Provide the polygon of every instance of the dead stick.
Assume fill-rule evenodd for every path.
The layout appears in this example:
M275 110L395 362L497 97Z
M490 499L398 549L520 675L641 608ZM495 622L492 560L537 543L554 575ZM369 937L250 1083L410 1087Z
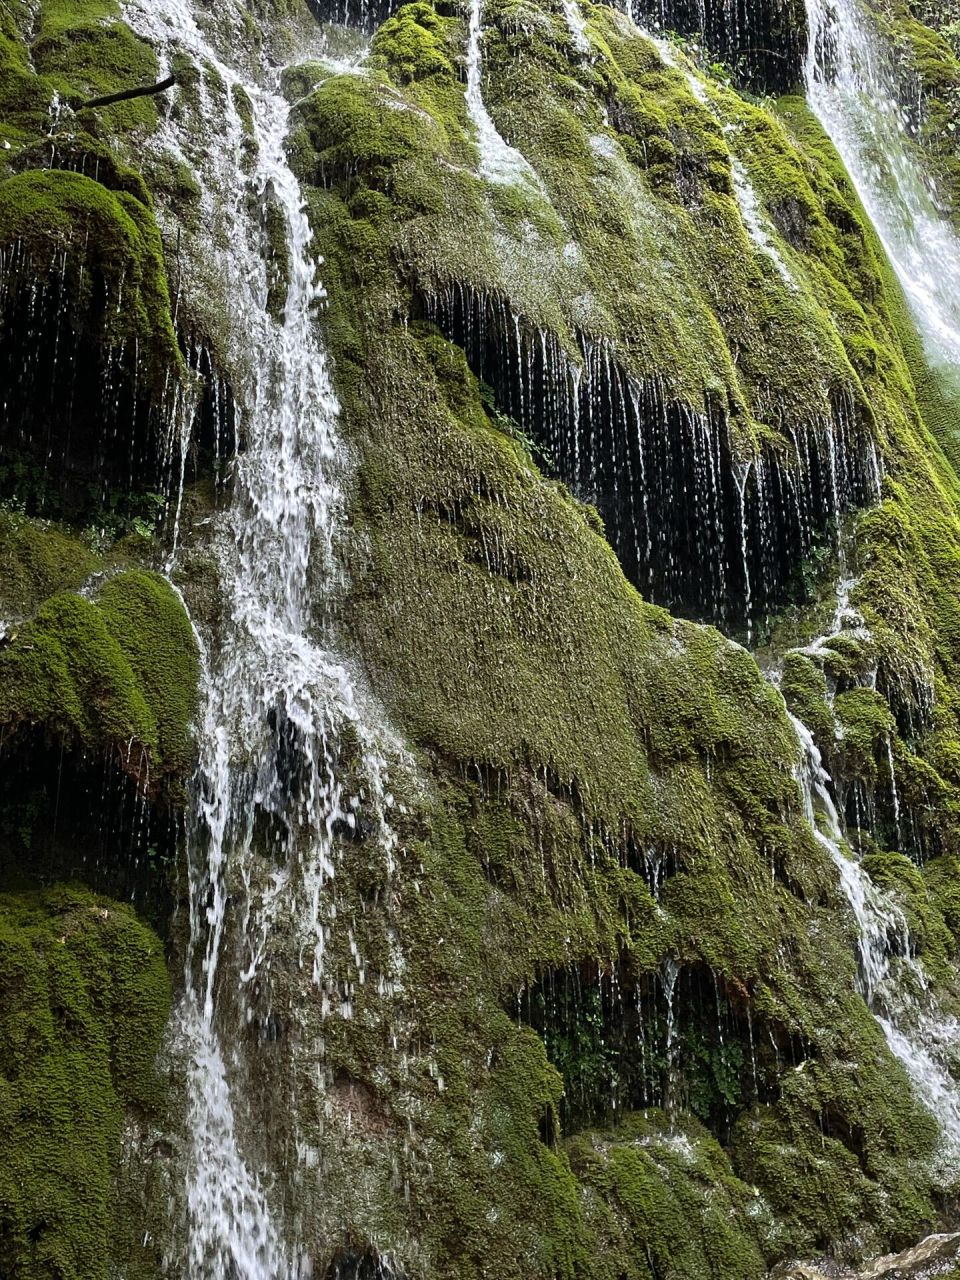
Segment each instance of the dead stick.
M176 77L172 75L164 80L153 85L135 88L104 96L91 99L82 103L77 109L81 110L106 106L118 102L160 93L174 86L176 82Z

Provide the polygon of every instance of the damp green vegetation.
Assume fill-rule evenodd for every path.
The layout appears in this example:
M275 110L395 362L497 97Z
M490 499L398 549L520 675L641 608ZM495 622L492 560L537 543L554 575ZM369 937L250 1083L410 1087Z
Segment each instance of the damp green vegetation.
M585 1190L587 1213L605 1258L632 1260L632 1274L643 1280L662 1275L704 1280L721 1275L742 1276L744 1280L754 1280L766 1274L762 1241L772 1228L769 1211L753 1189L736 1178L725 1155L710 1134L690 1118L674 1125L656 1111L626 1116L616 1130L573 1138L565 1145L571 1166ZM597 1274L615 1276L612 1267Z
M106 347L136 340L144 371L158 391L182 363L173 330L161 243L146 190L115 190L83 174L51 169L29 170L0 181L0 249L11 258L10 284L22 277L22 287L35 287L39 284L65 292L67 319L77 330L96 328L96 337Z
M107 1245L116 1229L112 1188L125 1116L131 1109L145 1114L162 1107L162 1088L154 1063L171 1000L161 940L138 920L130 908L75 887L55 886L43 891L0 894L0 1140L4 1153L0 1178L0 1266L5 1274L33 1280L54 1276L67 1280L105 1280L110 1273Z
M122 767L136 774L148 788L167 774L181 775L190 763L190 727L197 693L198 659L191 628L178 597L160 576L133 569L108 576L89 595L63 589L48 597L0 648L0 719L8 735L28 727L39 728L73 746L108 750Z
M17 735L32 729L76 749L104 751L149 789L185 775L192 761L191 727L196 704L199 663L194 635L179 597L162 577L138 564L149 545L137 534L112 545L103 553L65 526L0 510L0 719L6 749Z
M33 5L24 0L8 0L0 14L0 139L11 144L11 151L2 154L4 164L11 164L20 148L64 130L100 138L151 131L157 123L156 104L148 97L85 111L79 109L88 100L157 81L157 58L148 44L135 35L122 19L119 0L96 0L92 4L53 0ZM64 108L78 112L74 129L68 127L63 115Z
M912 138L923 151L926 165L936 181L939 193L957 218L960 198L960 20L952 0L936 4L926 0L871 0L870 9L877 27L889 49L891 68L901 86L905 119Z
M396 1256L437 1276L759 1276L776 1258L828 1249L852 1259L876 1244L906 1245L937 1220L928 1169L937 1135L854 987L854 931L826 856L801 819L795 742L780 699L742 648L644 602L625 581L595 516L541 471L453 344L423 318L431 295L459 287L500 299L572 350L577 331L607 338L631 371L692 406L723 405L743 450L788 448L791 428L821 420L841 396L874 438L885 477L882 504L856 520L861 627L783 661L782 690L839 773L890 810L890 757L905 815L937 851L920 872L908 857L871 850L866 864L905 906L929 976L950 986L958 910L952 896L955 719L952 609L960 596L957 488L940 427L917 388L924 378L897 290L835 155L799 101L751 102L692 66L673 66L617 12L585 4L590 55L577 54L559 7L490 3L485 7L484 94L497 126L538 175L512 186L482 182L462 96L463 23L422 3L405 6L376 33L369 73L316 81L308 68L287 78L295 104L291 154L308 191L330 301L324 318L345 428L358 453L347 629L394 724L414 747L427 795L407 795L394 880L404 903L395 927L404 959L403 997L379 994L370 972L389 965L390 939L368 911L370 870L361 846L346 852L337 905L366 961L363 986L345 944L332 941L331 970L350 993L351 1020L322 1024L331 1072L346 1098L365 1097L363 1155L335 1157L348 1186L383 1143L397 1151L412 1121L420 1151L403 1165L408 1209L399 1209L384 1167L372 1218L353 1212L357 1233L419 1242ZM751 238L736 199L735 164L749 177L776 260ZM677 967L675 1062L665 1057L664 962ZM400 1068L386 1028L402 1025L420 1054L412 1076ZM807 568L823 618L835 561L825 553ZM645 1050L628 1010L654 1010ZM797 614L791 644L813 638ZM677 1103L669 1122L656 1119L667 1094Z
M490 0L485 7L483 94L498 129L532 168L514 183L483 181L464 91L464 15L418 1L382 24L361 73L329 74L311 63L286 71L292 162L305 190L329 300L320 318L355 466L341 632L411 756L393 783L395 847L385 868L364 796L327 891L336 909L320 998L302 999L308 962L277 927L274 1003L257 1088L297 1097L262 1140L277 1163L307 1153L289 1199L319 1273L333 1233L385 1244L414 1280L752 1280L781 1258L829 1250L843 1258L909 1243L937 1223L936 1132L856 989L855 932L832 865L804 820L789 709L809 727L848 805L874 811L879 837L858 847L866 872L901 903L930 982L951 995L960 941L960 493L955 414L926 369L901 296L836 156L799 99L751 100L674 47L670 61L616 9L584 3L588 52L577 50L559 4ZM812 646L832 610L831 528L796 569L798 603L766 627L764 660L777 667L779 690L739 644L649 603L626 580L594 508L567 490L452 341L428 320L435 298L459 291L490 299L576 357L582 336L606 344L638 382L728 425L735 460L788 457L798 431L831 422L839 404L875 444L882 500L847 520L857 549L850 625ZM167 998L158 943L127 911L78 889L0 898L0 948L16 980L0 986L0 1064L21 1090L0 1106L15 1161L0 1173L0 1273L101 1276L123 1108L157 1105L151 1069ZM136 341L156 386L182 370L154 204L196 232L201 188L183 159L158 151L144 162L151 191L122 158L155 124L155 103L77 114L74 140L56 135L61 157L94 156L78 173L44 163L52 92L68 103L157 74L153 54L102 4L0 4L0 135L12 143L0 189L0 248L15 250L23 279L64 287L80 328L123 281L124 308L97 319L97 342ZM103 752L153 799L188 774L198 675L196 644L178 595L150 566L148 530L116 526L105 546L63 523L7 508L0 512L0 738L6 751L31 736L63 746L68 761ZM271 315L282 316L290 268L280 210L266 201L262 226ZM174 118L200 122L200 83L226 103L227 85L182 56ZM250 101L236 92L246 173L256 160ZM323 1092L296 1053L323 1043ZM336 767L361 795L347 747ZM947 47L924 29L931 60Z

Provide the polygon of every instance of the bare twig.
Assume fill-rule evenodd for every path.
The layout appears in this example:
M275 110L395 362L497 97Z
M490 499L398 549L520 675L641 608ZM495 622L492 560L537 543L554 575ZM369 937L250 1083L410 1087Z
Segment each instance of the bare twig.
M144 96L154 95L164 91L175 85L176 77L172 75L162 81L153 85L139 87L91 99L80 104L77 110L81 110L106 106L111 104Z

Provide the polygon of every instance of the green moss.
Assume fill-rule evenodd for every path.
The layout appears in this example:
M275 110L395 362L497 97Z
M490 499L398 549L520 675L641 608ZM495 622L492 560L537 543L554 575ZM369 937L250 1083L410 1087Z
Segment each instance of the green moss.
M195 643L178 598L162 579L136 570L108 579L96 600L65 591L48 598L0 654L0 720L11 730L30 724L78 745L111 749L119 763L149 786L165 774L182 772L189 761L189 730L196 697L198 666Z
M675 1123L655 1110L626 1116L616 1131L581 1135L565 1144L572 1166L581 1184L586 1214L597 1231L602 1267L593 1272L601 1277L627 1275L642 1280L664 1277L711 1280L715 1277L738 1276L745 1280L766 1275L764 1238L770 1231L769 1213L756 1191L738 1180L716 1141L690 1118Z
M780 686L788 708L811 732L818 742L831 742L834 736L834 713L827 700L827 683L823 672L807 654L792 650L784 656Z
M6 622L18 622L31 616L46 598L62 590L77 590L99 564L97 557L75 538L56 526L43 524L12 514L0 512L0 609Z
M860 777L871 781L875 780L882 760L891 742L896 726L887 703L877 691L869 688L857 688L837 696L833 707L841 736L836 749L843 762L842 777L851 779Z
M541 476L528 453L498 427L461 352L418 317L424 294L460 284L499 296L572 347L575 327L611 340L634 374L660 377L678 399L727 405L738 444L787 451L790 423L819 423L843 395L882 450L890 479L915 491L940 464L918 411L878 252L835 160L796 102L772 112L707 83L707 107L623 18L600 6L587 10L594 57L572 64L560 12L490 3L484 47L486 101L503 135L536 166L542 190L482 184L456 67L464 27L416 4L400 11L375 38L373 77L332 77L295 107L294 159L308 192L330 300L324 319L346 431L358 454L347 631L392 722L414 746L428 790L400 820L400 879L417 880L397 935L410 996L402 1004L435 1068L404 1080L378 1027L391 1021L369 980L354 992L350 1028L323 1032L334 1066L365 1082L401 1134L412 1116L433 1168L410 1168L410 1218L439 1275L590 1276L645 1275L642 1259L683 1247L689 1275L756 1275L770 1258L859 1235L861 1243L906 1239L934 1218L926 1163L936 1137L854 988L854 931L828 860L801 820L795 742L780 701L747 654L712 631L676 621L636 596L583 505ZM558 1101L540 1060L516 1050L508 1103L492 1108L493 1074L511 1042L497 1006L521 1011L537 983L602 974L629 1000L656 985L664 958L714 981L740 1013L736 1081L691 1079L680 1092L722 1131L706 1088L728 1092L735 1120L726 1163L715 1151L690 1178L609 1137L592 1138L601 1171L572 1143L553 1160ZM925 788L928 742L907 744L887 698L895 671L916 686L934 645L916 556L892 533L908 571L882 587L872 512L862 523L863 574L857 600L875 637L784 662L784 694L825 740L835 735L827 694L834 688L852 766L873 778L891 740L899 773ZM611 1044L603 1034L545 1038L562 1080L600 1093ZM793 286L750 241L731 192L733 158L748 172ZM370 898L368 858L340 872L341 907L358 925L365 955L384 956L391 945L358 904ZM755 1232L738 1220L687 1241L676 1224L699 1211L705 1184L725 1211L745 1215L753 1200L753 1183L768 1206ZM331 966L344 979L353 972L345 944L331 941ZM928 913L933 968L947 941ZM652 894L646 854L670 868ZM935 492L952 539L948 477ZM876 661L879 692L861 688Z
M197 702L199 664L196 641L189 619L180 600L163 577L135 569L107 579L95 602L123 653L146 700L156 727L157 764L164 770L185 775L192 756L191 728Z
M75 109L87 100L157 81L157 59L149 44L135 36L126 23L119 21L120 5L114 0L97 0L91 5L49 0L33 7L19 2L5 6L0 17L0 65L5 69L0 92L0 134L17 146L46 135L61 122L50 115L54 98ZM79 117L83 131L104 139L129 132L149 132L156 126L156 103L148 97L86 112Z
M76 888L57 887L37 894L0 895L0 1137L5 1155L0 1173L0 1266L6 1273L26 1278L58 1276L66 1280L105 1280L113 1214L112 1178L117 1164L125 1108L156 1109L162 1097L154 1065L171 997L160 941L125 907Z
M960 859L953 855L944 855L930 861L923 867L922 872L930 897L952 936L952 951L954 960L960 947Z
M173 331L161 243L151 208L127 191L114 191L81 174L59 170L29 171L0 182L0 247L17 245L22 255L19 269L35 285L62 273L74 322L78 328L97 326L102 343L118 343L125 339L136 339L144 367L158 389L168 384L170 372L182 369L182 361ZM105 306L99 290L105 288L108 300L123 298L123 307Z
M903 907L916 953L934 981L950 983L953 974L950 963L954 953L955 944L942 914L935 894L930 892L925 875L910 859L899 853L877 852L865 856L861 865L876 885L891 892Z
M762 1187L776 1216L789 1226L788 1250L804 1254L839 1243L859 1221L879 1221L896 1248L905 1246L929 1230L934 1220L932 1205L915 1183L936 1137L936 1122L913 1103L905 1076L896 1084L895 1073L882 1068L882 1032L863 1014L860 1034L863 1059L838 1069L808 1059L783 1076L781 1097L775 1104L759 1107L741 1118L732 1142L734 1165L743 1179ZM879 1109L890 1128L879 1145L875 1123ZM856 1257L864 1242L851 1239L846 1249Z
M351 1018L299 1004L304 1043L322 1040L333 1084L319 1116L305 1100L295 1137L324 1149L324 1187L354 1187L336 1168L351 1161L368 1194L350 1197L349 1221L360 1235L416 1240L416 1268L463 1279L759 1276L766 1263L793 1250L909 1239L933 1218L928 1160L936 1141L854 986L853 931L834 870L803 822L795 771L797 746L779 699L751 658L714 631L675 620L638 597L584 504L544 479L529 450L502 427L461 352L422 320L424 299L448 286L505 298L531 325L542 325L572 352L581 333L607 340L638 379L657 379L668 397L729 415L735 452L789 455L793 429L823 422L840 398L875 442L886 467L883 503L857 522L861 577L855 593L873 639L842 640L784 660L782 692L823 742L841 734L838 779L883 783L888 746L909 809L946 851L924 874L898 855L870 854L877 879L903 896L926 960L939 979L958 928L951 878L960 778L955 688L960 640L958 486L932 437L931 392L922 387L898 295L837 159L799 102L785 101L774 112L699 76L705 102L620 13L587 5L590 57L573 59L560 9L490 0L484 41L484 94L500 130L535 166L539 182L484 183L462 89L464 23L424 3L402 7L377 33L364 74L289 73L292 160L307 189L330 302L322 317L345 428L358 458L343 635L418 763L419 787L398 805L396 865L389 876L361 831L335 880L337 916L350 926L330 932L326 998L349 1001ZM75 594L79 568L52 544L29 580L14 554L9 581L31 591L36 614L0 653L6 722L92 745L147 747L153 770L182 769L197 669L186 622L162 581L137 572L108 580L94 599ZM513 1017L548 975L600 975L631 1001L639 990L656 995L664 960L701 976L735 1009L737 1031L720 1071L684 1059L685 1086L676 1090L716 1128L712 1138L688 1116L629 1116L617 1132L557 1138L575 1080L598 1095L609 1077L607 1027L541 1039ZM41 276L52 244L74 251L89 231L107 281L120 260L137 269L144 305L135 319L163 351L167 310L148 203L74 175L23 175L0 186L0 228L21 241ZM75 4L44 11L51 68L90 52ZM731 182L734 162L749 176L789 283L748 235ZM363 1097L368 1133L336 1143L337 1078ZM202 75L217 101L228 90L213 68L185 68L175 110L190 119ZM284 305L280 223L264 227L276 268L270 308ZM185 209L197 195L173 165L165 188ZM30 73L20 45L3 46L15 79ZM394 893L399 908L388 920L374 906ZM402 991L393 986L395 954L403 955Z
M155 83L158 78L158 62L150 46L138 38L125 23L84 20L67 25L61 16L59 21L41 20L39 35L30 47L34 64L48 85L61 92L72 105L79 106L84 100ZM96 109L97 121L90 121L94 131L128 129L152 130L156 124L156 103L150 96Z

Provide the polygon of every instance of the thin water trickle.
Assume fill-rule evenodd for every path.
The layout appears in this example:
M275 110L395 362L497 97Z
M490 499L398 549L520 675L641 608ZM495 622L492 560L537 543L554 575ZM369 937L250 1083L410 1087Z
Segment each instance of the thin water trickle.
M470 0L466 67L467 71L466 103L475 129L480 162L479 166L480 176L491 182L526 186L541 191L540 180L526 159L500 135L485 104L482 91L482 18L483 0Z
M586 24L577 0L562 0L564 15L574 48L577 52L582 54L589 53L591 47L586 32Z
M203 104L206 120L218 119L221 133L207 152L197 146L193 122L171 117L162 130L163 144L181 156L194 155L211 223L226 232L206 246L221 271L233 314L232 339L246 377L238 388L238 417L247 446L235 460L233 502L215 521L214 539L224 599L222 636L204 649L199 754L187 840L190 887L190 938L175 1037L188 1063L188 1116L191 1145L186 1196L188 1209L187 1275L282 1280L305 1273L268 1203L268 1178L247 1164L234 1056L258 986L268 989L271 923L280 915L295 930L301 968L316 983L321 977L332 910L328 888L334 873L336 832L355 824L359 797L345 791L341 758L347 733L369 816L388 864L393 852L383 735L316 616L342 585L335 546L342 516L342 481L350 460L338 434L338 408L316 326L316 308L323 296L304 199L284 152L289 109L268 66L246 77L221 58L187 0L131 0L127 13L132 25L155 44L165 64L178 51L213 71L230 93ZM258 206L268 197L283 211L289 250L289 281L281 319L268 311L268 280L262 256ZM238 88L252 104L255 157L248 187L243 178L244 124L232 103ZM222 994L231 984L235 1026L225 1025ZM234 964L221 966L227 936ZM210 93L201 74L200 96Z
M841 823L830 790L830 780L810 731L795 716L789 715L798 740L800 758L797 770L807 821L839 873L840 886L853 914L857 929L858 987L885 1036L889 1049L902 1064L919 1098L939 1121L942 1141L938 1160L944 1177L953 1177L960 1173L960 1085L951 1072L951 1061L956 1057L960 1029L953 1019L942 1016L927 992L923 970L913 957L913 945L907 921L899 905L872 882L857 860L847 853Z
M735 195L742 220L750 238L759 252L770 260L786 285L792 289L797 287L789 268L773 237L756 192L742 163L734 158L731 167L731 173Z

